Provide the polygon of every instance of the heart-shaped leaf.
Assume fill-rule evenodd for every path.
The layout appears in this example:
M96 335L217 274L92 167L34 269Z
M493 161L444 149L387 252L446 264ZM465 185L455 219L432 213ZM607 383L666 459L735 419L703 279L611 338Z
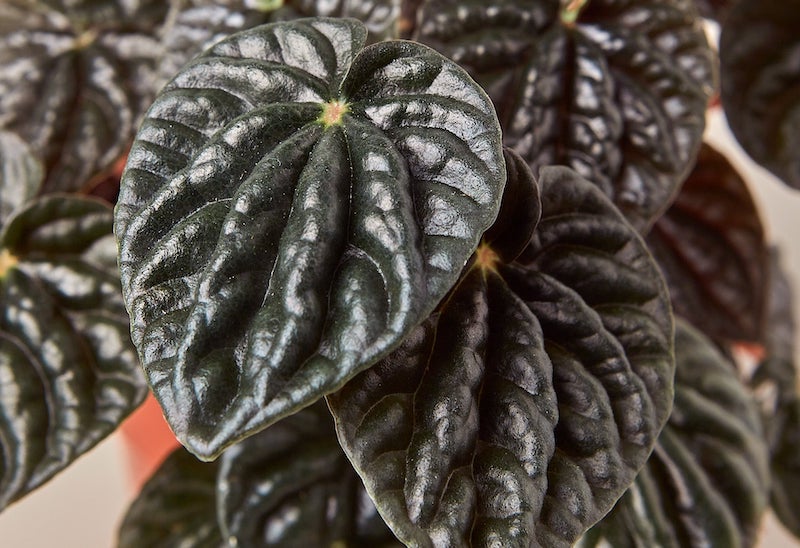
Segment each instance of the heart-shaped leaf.
M587 4L579 13L558 0L427 0L423 5L415 37L462 64L488 92L497 107L504 130L504 141L526 157L536 173L541 166L566 164L599 186L639 229L643 229L662 212L684 178L700 144L707 100L713 89L713 58L691 0L670 0L570 2L570 6Z
M116 211L123 289L132 319L132 334L151 384L177 437L200 458L213 458L227 446L335 390L398 345L451 288L482 234L497 214L505 176L499 126L489 99L458 66L425 46L408 42L385 42L362 49L367 30L358 21L320 18L268 25L233 35L190 63L160 94L147 116L131 150Z
M151 0L133 3L116 0L42 3L25 0L6 0L0 6L0 126L16 132L26 140L43 160L47 172L44 191L74 191L87 184L91 177L109 168L126 151L141 116L154 95L156 61L162 53L157 33L170 5L162 0Z
M32 153L28 145L15 134L5 131L0 131L0 227L2 227L12 212L34 196L39 189L42 182L44 173L41 163Z
M220 525L229 544L251 547L270 546L353 546L376 547L400 546L377 513L359 478L338 445L331 417L324 403L320 402L280 421L264 431L230 448L221 456L218 486L218 502Z
M736 376L736 369L705 337L685 323L678 323L676 334L676 377L674 409L651 457L631 488L604 520L588 533L578 546L651 547L744 547L753 545L768 498L769 484L768 459L756 405L750 394Z
M398 350L328 397L341 442L385 520L404 543L416 546L569 546L580 534L606 514L643 466L669 413L672 399L672 320L665 286L642 240L601 192L568 168L542 168L542 218L525 253L513 264L503 264L488 246L481 246L458 284L434 315L416 329Z
M751 157L793 187L800 188L800 156L797 152L800 147L800 64L797 60L800 53L800 0L739 0L731 7L722 27L720 43L721 100L731 129L741 145Z
M724 156L704 145L693 170L670 208L654 225L646 241L666 277L675 312L685 318L715 340L760 341L763 333L768 273L768 253L761 219L746 184Z
M98 201L75 197L53 196L32 201L17 212L6 224L0 238L0 376L5 380L0 385L0 445L3 457L0 463L0 509L39 486L107 436L145 397L146 389L129 336L127 317L121 296L115 258L111 208Z
M232 544L223 541L216 518L216 482L218 463L203 463L180 447L170 455L147 482L126 513L118 533L118 548L168 548L181 547L204 548L221 548Z

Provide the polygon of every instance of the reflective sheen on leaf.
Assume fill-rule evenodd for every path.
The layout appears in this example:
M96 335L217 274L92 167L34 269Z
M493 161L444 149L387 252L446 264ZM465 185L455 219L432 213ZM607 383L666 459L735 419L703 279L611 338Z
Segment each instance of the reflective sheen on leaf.
M74 197L54 196L30 202L9 219L0 238L0 311L0 401L0 509L42 484L108 435L143 399L147 390L129 337L127 315L122 301L115 261L115 243L111 233L112 215L109 207L97 201Z
M230 448L221 456L218 486L218 504L220 523L229 544L252 548L271 546L325 547L348 546L370 548L400 546L378 514L363 485L339 447L330 415L324 403L320 402L278 422L262 432Z
M800 53L800 0L740 0L730 9L722 28L720 43L721 100L731 129L744 150L756 161L771 171L789 185L800 190L800 72L800 64L797 60Z
M425 46L408 42L385 42L362 49L367 30L358 21L320 18L268 25L233 35L190 63L160 94L147 116L131 150L116 211L123 289L132 320L132 335L151 384L175 433L188 449L202 458L213 458L227 446L312 403L391 351L437 304L452 285L498 211L505 175L498 122L489 99L459 67Z
M39 189L44 176L43 167L40 162L32 153L29 146L16 135L10 132L0 130L0 228L4 225L12 212L35 195Z
M713 546L736 548L752 546L755 542L763 512L767 506L769 485L768 458L756 406L750 394L737 378L735 367L717 351L712 342L685 323L679 323L676 335L676 377L674 410L651 456L631 488L603 521L588 533L578 546L584 548L609 544L615 548L653 547L696 548Z
M540 166L566 164L600 187L638 229L643 230L663 211L686 174L702 138L706 104L714 86L713 57L691 0L648 0L636 2L617 0L590 0L578 14L575 22L562 21L562 0L426 0L414 38L447 55L466 68L488 92L498 109L506 143L524 156L537 175Z
M664 284L641 239L599 190L567 168L542 169L542 218L528 248L515 264L487 263L483 246L457 285L434 315L418 327L399 349L328 397L341 442L385 520L401 540L413 546L567 546L611 509L646 460L669 413L672 399L672 320Z
M666 278L675 312L688 320L712 339L734 341L760 341L763 333L767 291L768 255L762 223L756 206L744 181L723 155L704 145L694 168L670 208L654 225L646 240Z
M203 548L220 548L229 544L223 542L216 516L216 487L217 463L202 463L181 447L173 452L147 482L128 510L118 532L118 548L173 548L180 547Z

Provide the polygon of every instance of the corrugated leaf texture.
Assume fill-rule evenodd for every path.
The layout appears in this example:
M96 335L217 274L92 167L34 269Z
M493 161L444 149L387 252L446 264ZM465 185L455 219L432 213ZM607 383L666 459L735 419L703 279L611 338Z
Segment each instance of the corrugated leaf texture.
M427 315L450 288L499 209L505 174L498 123L490 100L458 66L427 47L409 42L385 42L364 48L366 27L354 20L320 18L268 25L233 35L190 63L162 92L147 115L129 156L116 212L123 290L132 319L132 334L153 389L179 439L195 454L210 459L233 443L333 391L394 348Z
M457 285L435 313L412 333L399 349L327 398L336 419L339 439L387 523L405 544L417 546L568 546L610 509L647 459L672 405L672 316L663 280L639 236L597 188L567 168L542 169L542 217L525 251L514 263L504 263L490 246L482 245Z
M11 213L37 193L43 180L44 173L42 164L33 154L27 144L15 134L7 131L0 131L0 228L4 225Z
M714 60L692 0L673 0L564 2L557 0L506 0L487 2L480 0L427 0L422 6L414 38L437 49L466 68L487 91L497 107L504 132L504 142L525 156L537 175L539 167L556 164L569 166L600 187L638 229L643 230L665 209L687 173L700 144L707 101L714 88Z
M112 209L99 201L56 195L28 203L9 220L0 236L0 376L0 446L3 456L0 466L0 509L44 483L109 434L144 398L147 389L128 332L128 320L122 300L115 260L115 243L111 233Z

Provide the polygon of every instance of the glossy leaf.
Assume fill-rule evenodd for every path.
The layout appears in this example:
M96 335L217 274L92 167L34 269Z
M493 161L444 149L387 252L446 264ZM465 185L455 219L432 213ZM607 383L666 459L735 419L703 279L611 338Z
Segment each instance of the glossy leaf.
M691 0L649 0L637 3L617 0L590 0L579 13L572 13L560 0L508 0L492 2L481 0L427 0L423 5L415 38L447 55L466 68L488 92L497 107L504 130L504 140L530 162L535 175L541 166L558 164L570 166L599 186L640 230L645 228L665 209L686 174L700 144L707 100L713 89L713 57Z
M224 542L216 519L216 480L218 465L214 463L203 463L180 447L170 455L147 482L126 513L118 533L118 548L171 548L180 547L203 548L219 548L230 545Z
M797 61L800 50L800 0L740 0L732 6L723 25L720 42L721 99L731 129L744 150L756 161L771 171L789 185L800 189L800 156L797 152L800 145L800 65Z
M459 67L428 48L408 42L385 42L362 49L367 30L358 21L321 18L269 25L231 36L191 63L163 91L150 110L130 154L116 211L123 289L132 319L132 335L153 388L177 437L200 458L213 458L229 445L333 391L394 348L427 315L450 288L498 210L505 177L498 124L489 99Z
M0 509L44 483L109 434L143 400L147 390L129 337L127 317L121 298L115 260L115 243L111 233L112 215L110 208L98 201L74 197L54 196L33 201L19 210L5 225L0 241L0 376L5 380L0 386L0 445L3 456L0 466Z
M767 505L769 485L768 459L756 405L750 394L736 376L736 368L717 351L712 342L686 323L679 323L676 335L676 377L674 409L651 457L631 488L605 519L586 535L578 547L609 545L619 548L653 546L678 548L720 546L733 548L752 546L756 540L762 515Z
M696 165L669 210L656 222L647 238L647 242L666 278L675 311L715 340L759 342L763 336L768 276L768 254L763 227L758 210L744 181L723 155L704 144Z
M328 397L341 443L385 520L404 544L418 546L569 546L581 533L607 513L644 464L669 413L672 399L672 320L664 284L641 239L600 191L570 170L559 167L542 169L542 218L526 252L513 264L491 261L491 250L481 247L459 283L434 315L416 329L398 350Z
M220 523L229 544L254 548L265 546L350 546L377 547L400 546L379 516L362 483L338 445L331 416L323 402L282 420L260 433L230 448L221 458L218 487L218 503Z
M40 187L44 175L41 163L32 153L28 145L15 134L5 131L0 131L0 227L2 227L12 212L34 196Z
M154 95L156 61L162 53L157 34L169 4L160 0L137 3L118 1L50 2L50 7L25 0L7 0L0 5L0 126L16 132L26 140L43 160L47 172L44 191L75 191L86 185L91 177L109 168L126 150L141 116Z

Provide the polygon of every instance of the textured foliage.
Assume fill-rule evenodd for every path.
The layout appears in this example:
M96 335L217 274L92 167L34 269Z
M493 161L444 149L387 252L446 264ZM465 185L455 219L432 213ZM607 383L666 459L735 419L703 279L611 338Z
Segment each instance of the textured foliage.
M666 278L675 312L685 318L715 340L760 341L763 335L768 279L768 253L761 219L745 182L721 154L704 144L695 166L669 210L654 225L646 240Z
M29 146L14 134L6 131L0 131L0 226L1 228L12 212L36 194L43 180L43 167L37 158L31 152Z
M750 156L793 187L800 188L800 103L800 32L800 0L740 0L731 8L724 23L720 40L721 86L721 97L730 127L741 145Z
M466 68L487 91L497 107L504 130L504 140L529 160L536 174L541 166L561 164L574 168L608 194L637 228L645 228L665 207L686 174L701 140L707 99L713 88L712 56L691 0L650 0L635 2L612 0L592 0L577 14L558 0L427 0L422 7L415 38L434 47Z
M409 337L399 349L328 398L336 419L340 440L384 518L401 541L416 546L567 546L611 508L645 461L668 414L672 397L672 321L664 283L638 235L598 190L566 168L542 169L542 218L524 254L513 264L502 263L483 245L457 285L438 310Z
M35 2L27 0L7 0L0 5L0 126L15 131L26 140L43 160L47 171L45 190L73 191L81 188L93 176L110 167L126 150L141 116L154 95L155 67L161 48L156 35L167 12L168 3L161 0L150 0L137 3L105 0Z
M676 335L676 372L674 409L652 455L631 488L604 520L589 532L580 544L581 548L599 545L603 539L615 547L694 547L723 546L733 548L752 546L755 541L762 513L767 506L769 485L768 459L755 402L744 386L733 374L734 366L717 351L712 342L685 323L679 323Z
M115 260L115 245L111 231L112 215L109 206L87 199L53 196L28 203L7 222L0 237L0 373L0 442L3 458L0 462L0 509L43 483L109 434L143 400L146 390L128 334L127 316L121 298Z
M201 458L212 458L228 445L331 392L399 344L448 291L497 212L505 178L498 123L489 99L458 66L426 47L408 42L385 42L362 49L367 30L357 20L319 19L268 25L233 35L192 62L165 88L151 108L131 151L116 212L123 289L132 319L132 335L154 391L180 441Z

